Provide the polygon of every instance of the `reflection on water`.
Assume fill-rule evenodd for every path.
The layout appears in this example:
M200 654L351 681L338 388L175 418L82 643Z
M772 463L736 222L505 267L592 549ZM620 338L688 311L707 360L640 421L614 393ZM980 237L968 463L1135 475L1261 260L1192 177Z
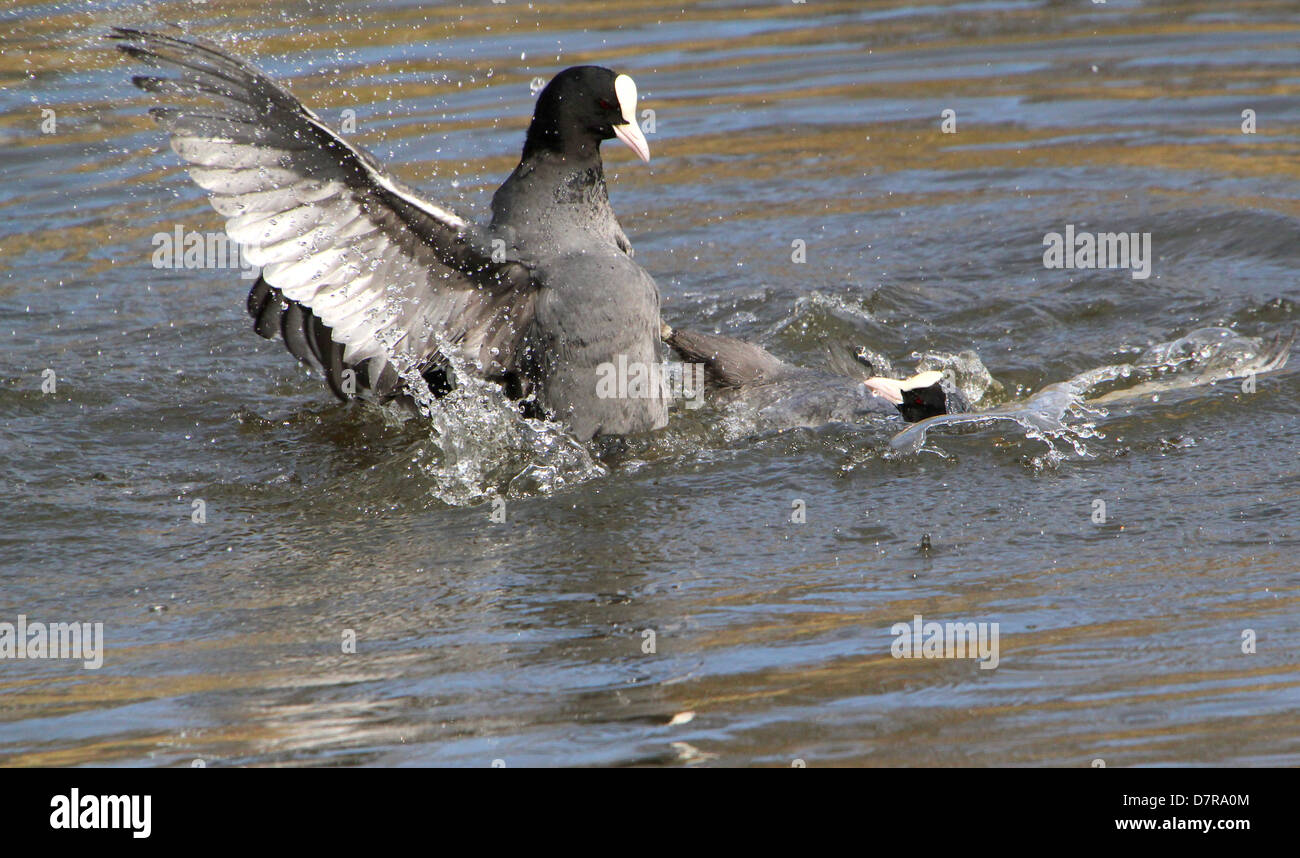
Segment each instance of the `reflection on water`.
M516 161L535 77L591 61L632 73L656 122L650 167L609 146L612 200L644 266L659 279L667 321L756 339L795 362L819 364L827 343L866 347L907 372L922 354L976 352L1006 404L1100 366L1143 365L1148 347L1212 326L1266 341L1295 327L1300 216L1300 90L1294 70L1299 23L1289 2L688 3L282 3L12 3L0 14L0 515L0 620L103 621L106 664L94 673L60 661L0 660L0 760L10 764L456 764L868 764L1299 763L1298 377L1295 368L1188 388L1163 384L1109 401L1085 456L1035 468L1043 446L1015 426L931 435L944 457L885 455L888 435L841 426L729 439L716 409L678 413L662 437L624 452L605 474L552 492L514 491L497 523L490 504L452 508L438 499L427 426L333 403L287 354L248 329L238 271L157 271L148 264L155 232L221 227L150 122L126 66L96 38L115 22L176 21L251 58L333 122L355 110L356 139L436 198L476 216ZM1120 270L1045 270L1042 237L1069 225L1093 232L1151 232L1154 261L1149 281ZM891 625L925 619L1000 623L1000 665L890 657ZM793 240L806 241L807 263L791 263ZM955 110L956 134L940 130L941 111Z

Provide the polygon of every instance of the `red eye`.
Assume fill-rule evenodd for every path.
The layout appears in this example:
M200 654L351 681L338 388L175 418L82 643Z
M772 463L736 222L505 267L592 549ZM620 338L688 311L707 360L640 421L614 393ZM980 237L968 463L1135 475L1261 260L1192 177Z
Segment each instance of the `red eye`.
M922 405L923 401L921 397L919 396L915 396L914 399L914 404L918 405Z
M607 100L602 98L598 99L598 103L601 108L608 111L614 109L614 105Z

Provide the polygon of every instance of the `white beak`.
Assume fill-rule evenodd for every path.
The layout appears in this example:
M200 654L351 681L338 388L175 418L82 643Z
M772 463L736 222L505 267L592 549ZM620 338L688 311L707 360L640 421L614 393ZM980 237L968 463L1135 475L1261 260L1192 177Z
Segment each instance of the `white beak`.
M624 124L613 126L614 133L619 139L635 152L642 161L648 163L650 159L648 143L636 121L637 87L629 75L618 75L615 81L615 90Z
M872 394L883 398L894 405L902 404L901 386L898 380L879 377L873 377L862 382L867 390Z

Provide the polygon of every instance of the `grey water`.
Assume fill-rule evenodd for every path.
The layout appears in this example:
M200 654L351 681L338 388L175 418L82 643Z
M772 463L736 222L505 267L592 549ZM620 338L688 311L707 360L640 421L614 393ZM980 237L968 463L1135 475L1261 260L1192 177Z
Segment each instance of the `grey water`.
M453 2L8 2L0 12L0 574L0 621L103 623L103 665L0 657L0 764L9 765L679 765L1300 765L1300 360L1256 375L1195 376L1198 384L1154 384L1089 407L1063 437L1039 437L1014 421L934 428L911 453L889 444L905 424L768 431L715 406L675 410L669 428L610 462L559 437L512 437L480 402L430 421L337 402L277 344L252 332L240 270L154 268L153 235L222 226L146 114L150 99L128 84L134 68L100 41L112 24L175 22L262 66L307 103L436 200L477 218L517 159L537 77L589 62L633 75L654 121L648 167L614 142L604 148L612 202L643 266L659 281L667 323L753 339L793 363L819 365L829 345L868 348L908 374L923 356L973 352L997 383L984 405L1011 408L1038 391L1106 366L1140 365L1147 350L1210 327L1259 343L1295 331L1300 290L1300 16L1289 2L733 2ZM1076 231L1151 233L1151 271L1045 268L1044 236ZM931 621L999 624L997 668L960 658L894 658L895 626ZM1177 357L1159 349L1157 380L1182 373Z

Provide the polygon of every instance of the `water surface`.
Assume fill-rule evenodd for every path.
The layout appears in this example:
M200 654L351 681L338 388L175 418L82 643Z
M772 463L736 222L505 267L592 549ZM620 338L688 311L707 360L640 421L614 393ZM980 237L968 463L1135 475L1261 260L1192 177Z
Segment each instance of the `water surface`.
M493 523L491 503L449 504L431 465L440 453L426 426L336 404L281 348L251 332L238 271L160 271L149 265L154 233L221 226L152 125L125 63L98 40L113 23L176 21L258 63L333 122L355 110L356 139L433 197L477 217L517 158L531 105L530 82L580 62L632 73L656 121L649 168L616 144L605 147L613 203L643 265L659 280L667 321L756 339L789 360L816 364L828 342L868 346L909 371L918 353L974 350L1012 399L1208 325L1264 337L1296 326L1300 249L1300 21L1291 2L735 2L359 3L10 2L0 14L0 509L0 619L104 622L107 652L97 672L59 661L0 661L0 761L10 765L491 765L1000 765L1300 764L1299 360L1245 392L1233 381L1112 404L1081 456L1065 445L1059 461L1014 426L935 435L919 456L885 456L884 434L843 426L732 438L718 412L679 413L662 437L586 482L508 497L506 523ZM1044 270L1042 237L1065 227L1153 233L1153 272ZM1000 623L1001 663L891 658L892 624L925 619ZM941 133L943 110L956 110L957 134ZM41 133L42 108L55 110L56 133ZM1245 109L1256 111L1257 134L1241 133ZM793 241L806 241L807 263L791 262ZM41 393L44 370L55 370L56 393Z

